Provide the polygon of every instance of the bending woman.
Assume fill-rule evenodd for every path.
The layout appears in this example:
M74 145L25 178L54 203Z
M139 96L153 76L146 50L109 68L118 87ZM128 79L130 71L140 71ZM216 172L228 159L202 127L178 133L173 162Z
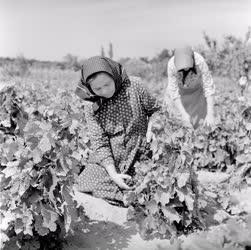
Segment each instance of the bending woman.
M210 126L214 124L214 102L215 86L211 74L203 57L199 53L195 52L189 47L187 47L176 49L173 57L168 61L168 88L167 86L168 93L178 109L181 115L184 125L187 126L197 128L202 124Z
M90 158L89 163L80 175L78 182L79 191L92 194L94 196L113 201L122 201L123 197L123 190L131 188L126 184L125 180L130 179L134 172L134 165L139 147L146 135L149 117L160 108L156 100L142 85L138 78L129 78L120 64L107 58L98 56L90 58L83 63L82 70L82 77L76 92L81 98L89 102L85 103L84 111L90 137L93 153Z

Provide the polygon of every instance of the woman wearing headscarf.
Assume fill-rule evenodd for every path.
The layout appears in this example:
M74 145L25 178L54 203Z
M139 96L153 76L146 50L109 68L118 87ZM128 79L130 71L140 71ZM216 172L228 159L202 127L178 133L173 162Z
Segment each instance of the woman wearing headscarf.
M248 60L244 60L243 65L240 76L239 81L239 83L241 95L239 98L240 101L245 101L244 92L248 89L249 81L250 80L249 77L250 66L249 65Z
M147 132L149 117L160 108L155 98L151 96L145 87L141 83L139 78L128 78L127 74L120 64L108 58L97 56L87 59L82 66L82 74L80 83L75 92L83 99L90 102L85 103L84 111L90 137L93 154L91 156L89 162L79 177L78 184L79 191L92 194L94 196L106 199L112 201L121 201L123 198L123 191L130 188L126 183L134 173L134 165L138 151Z
M188 46L175 49L174 56L169 60L167 69L168 73L168 85L167 87L168 93L178 109L181 115L184 125L189 127L198 128L202 124L209 126L213 125L215 120L214 113L214 102L215 86L211 74L203 57L199 53L195 52Z

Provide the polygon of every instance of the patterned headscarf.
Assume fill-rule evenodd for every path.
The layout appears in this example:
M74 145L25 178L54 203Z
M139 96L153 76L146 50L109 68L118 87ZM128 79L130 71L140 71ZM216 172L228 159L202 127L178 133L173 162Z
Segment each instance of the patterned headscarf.
M113 96L117 94L122 87L123 83L123 82L128 81L128 77L125 71L120 64L108 58L99 56L95 56L90 58L85 61L84 62L81 68L81 78L79 83L75 92L79 97L85 100L95 102L102 102L102 97L96 95L92 90L89 84L88 83L88 78L92 76L93 74L101 72L104 72L110 75L113 79L115 83L115 92Z
M176 48L174 54L174 63L177 70L178 71L179 71L185 68L192 68L194 64L194 53L191 47L190 46L186 46L181 48Z
M174 54L174 62L176 69L178 72L186 68L189 68L189 70L181 72L182 76L182 82L184 86L186 78L188 76L190 72L194 72L192 73L197 74L196 66L195 63L194 52L190 46L186 46L181 48L176 48Z

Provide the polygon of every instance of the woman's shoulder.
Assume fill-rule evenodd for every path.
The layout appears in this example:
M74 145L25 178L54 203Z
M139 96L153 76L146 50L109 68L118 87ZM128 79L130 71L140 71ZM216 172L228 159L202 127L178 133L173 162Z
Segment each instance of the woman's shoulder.
M132 76L129 76L130 83L130 87L133 88L139 89L143 84L142 78L141 77L130 75Z
M176 74L177 72L174 61L174 56L172 56L169 60L167 64L167 70L168 74Z
M137 93L141 93L143 88L144 88L144 86L142 78L137 76L129 76L130 84L129 88L131 89L135 92L136 91Z
M131 75L130 77L129 75L129 79L132 85L137 85L142 84L142 78L140 77Z
M198 65L205 62L205 60L203 56L199 53L195 51L194 52L195 65L196 63Z
M168 67L170 68L174 68L175 67L174 60L174 56L172 56L168 61Z
M84 101L83 100L84 113L86 114L90 114L94 115L97 110L99 106L96 102Z

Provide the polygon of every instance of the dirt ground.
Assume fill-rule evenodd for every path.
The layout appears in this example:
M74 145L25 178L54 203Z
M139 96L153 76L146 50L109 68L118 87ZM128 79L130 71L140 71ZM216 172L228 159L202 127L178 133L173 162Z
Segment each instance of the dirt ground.
M126 249L130 250L135 249L145 249L147 250L158 249L158 247L165 247L165 249L170 246L169 240L157 240L146 241L142 240L139 234L136 229L136 225L133 223L127 223L126 217L127 209L114 206L111 205L102 200L98 199L79 193L77 193L75 198L83 200L83 204L87 215L92 220L85 232L78 232L73 236L67 238L68 244L64 246L64 250L78 250L82 249L99 250L108 250Z
M163 239L143 240L138 232L134 223L128 223L126 217L127 209L113 206L102 200L75 191L75 199L79 201L84 206L86 214L91 219L84 231L77 230L75 234L66 238L66 242L64 245L63 250L142 250L175 250L179 249L176 244L171 245L169 240ZM201 185L215 185L229 177L228 175L223 173L212 173L205 171L198 172ZM239 203L242 208L247 212L251 213L251 187L250 187L240 192L236 192L232 194L235 198L235 202ZM187 237L183 236L179 238L182 242L182 247L187 250L194 250L193 236L196 234L191 234ZM18 250L18 248L14 242L9 242L3 250ZM212 226L210 231L220 230L221 225L217 226Z
M64 250L82 250L86 249L95 250L136 250L140 249L149 250L160 250L165 249L167 250L178 249L171 245L169 240L156 239L148 241L142 239L136 229L136 225L132 223L127 223L126 217L127 209L113 206L102 200L77 192L76 193L76 199L82 203L88 216L92 221L85 233L78 232L73 236L67 238L68 244L64 246ZM199 180L202 185L216 184L228 177L225 173L210 173L202 170L199 174ZM249 203L245 205L249 207L251 212L251 198L249 198ZM248 194L243 194L247 197L251 197L251 188ZM243 200L240 195L238 199ZM188 236L186 242L190 241Z

